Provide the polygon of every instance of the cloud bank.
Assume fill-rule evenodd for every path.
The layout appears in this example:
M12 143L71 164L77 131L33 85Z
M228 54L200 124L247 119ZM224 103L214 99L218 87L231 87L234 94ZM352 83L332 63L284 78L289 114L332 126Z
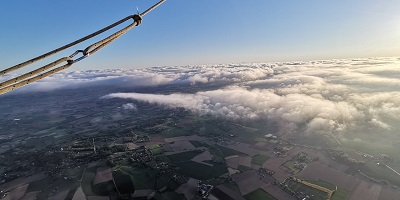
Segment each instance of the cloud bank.
M181 91L169 94L121 93L113 93L102 97L105 101L109 98L120 98L152 103L174 108L180 107L201 114L210 114L215 116L241 120L264 119L285 123L291 127L302 127L309 133L341 133L360 128L395 132L400 130L399 120L400 112L400 58L384 58L348 59L299 62L257 63L169 67L158 67L143 69L119 69L78 71L66 73L59 73L16 91L27 91L50 90L63 88L84 87L103 85L112 85L125 87L170 85L202 85L223 83L226 87L218 89L208 90L204 88L196 93ZM132 103L121 105L124 110L138 110L137 106ZM2 80L8 77L0 77Z
M157 67L141 69L118 69L96 70L65 72L61 72L12 92L15 93L21 93L29 91L47 91L59 89L114 85L122 87L149 86L153 86L173 84L191 84L220 82L231 83L254 80L265 77L272 73L272 69L266 64L253 63L253 64L212 65L196 66L164 67ZM4 81L17 76L15 73L14 75L0 76L0 82Z
M217 68L224 72L219 73L220 80L215 79L212 81L221 81L228 80L232 81L231 86L216 90L198 92L194 94L182 93L174 93L166 95L135 93L115 93L104 96L103 98L117 98L130 99L172 107L181 107L202 114L209 114L217 116L243 120L250 119L260 119L273 120L289 124L294 127L304 127L308 133L344 133L350 129L370 127L393 131L398 130L398 122L400 114L400 91L399 87L400 79L400 60L396 58L371 58L369 59L317 61L264 64L256 64L263 73L250 72L242 65L240 70L236 70L237 74L223 73L231 68ZM198 76L194 75L189 77L207 77L207 81L212 80L203 73ZM213 74L219 74L214 67ZM222 74L227 75L226 80ZM249 65L250 69L255 65Z

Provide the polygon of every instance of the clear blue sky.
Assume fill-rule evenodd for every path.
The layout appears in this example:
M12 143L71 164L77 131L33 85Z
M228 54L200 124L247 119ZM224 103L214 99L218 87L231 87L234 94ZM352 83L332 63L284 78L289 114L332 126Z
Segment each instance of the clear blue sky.
M74 66L73 70L116 68L128 68L173 65L217 64L221 63L277 61L386 56L399 56L400 48L400 0L337 0L333 1L313 0L247 0L167 0L167 2L145 17L142 25L132 30L96 54ZM136 12L136 5L142 12L158 0L5 0L0 2L0 69L14 65L77 39ZM84 44L67 50L62 56L68 55L78 49L82 49L98 40L92 40Z

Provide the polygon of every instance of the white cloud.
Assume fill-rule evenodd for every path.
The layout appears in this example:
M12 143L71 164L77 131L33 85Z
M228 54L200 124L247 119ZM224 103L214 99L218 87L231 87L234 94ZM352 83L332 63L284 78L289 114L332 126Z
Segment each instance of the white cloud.
M66 72L61 72L26 86L13 92L19 93L35 91L45 91L66 88L74 88L89 87L103 85L113 85L126 87L143 86L153 86L171 84L180 84L184 83L193 84L213 82L225 82L232 83L253 80L264 77L273 72L268 64L259 64L256 63L252 64L223 65L213 66L191 66L169 67L158 67L143 69L119 69L97 70ZM0 80L6 80L12 76L8 76L0 77Z
M30 85L19 91L52 90L62 88L105 85L112 85L129 87L140 86L153 86L171 84L206 84L223 83L230 86L220 89L198 92L194 94L182 93L174 93L166 95L135 93L119 93L109 94L104 98L123 98L154 103L170 107L182 107L200 113L204 113L236 119L258 119L275 120L291 126L304 126L308 132L344 132L350 128L372 127L384 130L397 130L400 113L400 58L367 58L365 59L350 59L296 62L231 64L225 65L189 66L171 67L157 67L145 69L118 69L79 71L57 74ZM127 109L134 106L126 104L122 108ZM5 79L4 75L0 80Z
M300 126L305 125L307 132L318 132L343 133L350 128L364 128L371 126L389 130L396 126L400 115L400 90L396 87L400 80L393 76L386 77L387 72L400 72L399 59L389 58L374 58L370 59L346 60L317 61L292 63L256 64L268 70L246 70L244 66L236 67L228 66L224 68L207 68L207 72L201 73L202 68L190 71L191 76L205 83L217 80L212 77L219 77L220 81L230 80L237 83L222 89L198 92L194 94L175 93L167 95L131 93L119 93L109 94L104 98L122 98L131 99L173 107L182 107L200 113L204 113L236 119L259 119L274 120L288 124ZM382 86L387 86L383 92ZM254 68L254 64L247 67Z
M137 111L138 110L137 105L136 105L132 103L127 103L123 105L122 104L122 109L126 110L130 110Z
M199 92L195 94L173 94L167 95L151 94L129 93L121 93L109 94L104 98L120 98L133 99L150 103L154 103L171 107L182 107L195 112L211 114L236 119L272 119L289 123L302 124L308 124L311 130L315 130L318 122L320 129L329 125L331 130L341 129L345 126L353 125L354 120L362 118L363 114L354 107L345 102L334 102L313 97L302 94L291 94L284 96L280 96L268 90L264 90L256 89L250 90L240 87L229 87L224 89L203 92Z

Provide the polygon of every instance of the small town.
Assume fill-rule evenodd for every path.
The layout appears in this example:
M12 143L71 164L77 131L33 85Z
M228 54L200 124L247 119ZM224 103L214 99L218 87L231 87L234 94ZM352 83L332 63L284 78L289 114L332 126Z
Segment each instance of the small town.
M347 173L348 171L369 162L386 163L391 159L387 157L377 158L370 155L362 155L359 161L344 152L332 149L316 149L303 145L297 145L287 139L279 139L283 136L271 134L257 134L257 142L242 141L235 132L223 134L199 135L189 135L173 137L164 137L152 129L156 134L141 134L133 131L122 134L122 137L99 136L95 137L81 136L70 141L66 140L43 146L32 138L22 143L26 144L8 150L0 156L2 171L0 178L1 199L30 196L34 199L170 199L250 199L254 196L265 195L278 199L341 199L349 195L348 182L341 181L338 177L344 180L351 176L354 181L377 187L389 187L400 193L398 186L390 183L386 180L378 180L358 172ZM323 173L337 174L321 180L313 180L319 170Z

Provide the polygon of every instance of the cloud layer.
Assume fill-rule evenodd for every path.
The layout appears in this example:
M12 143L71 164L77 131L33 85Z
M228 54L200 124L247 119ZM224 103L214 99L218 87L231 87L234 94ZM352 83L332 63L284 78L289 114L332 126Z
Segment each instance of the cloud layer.
M121 69L78 71L66 73L60 73L23 88L20 92L40 90L52 90L61 88L86 87L102 85L113 85L125 87L168 85L169 84L203 85L221 83L228 86L223 88L205 91L205 87L197 93L173 93L169 94L115 93L104 96L105 101L109 98L118 98L129 99L162 105L168 107L181 107L202 114L210 114L221 117L244 120L259 119L272 120L285 123L293 127L301 127L310 133L343 133L347 131L362 128L367 129L371 128L394 132L399 130L400 102L400 58L368 58L364 59L352 59L299 62L263 63L170 67L158 67L143 69ZM136 105L132 103L121 105L123 109L130 110L138 109ZM8 77L0 77L1 80Z
M220 82L231 83L254 80L265 77L272 73L272 69L266 64L253 63L255 64L218 65L214 66L209 65L199 66L164 67L157 67L141 69L117 69L64 72L59 73L26 86L13 92L18 93L29 91L46 91L67 88L77 88L107 85L114 85L122 87L151 86L174 84L190 84ZM0 76L0 83L18 75L16 74Z
M219 74L219 79L212 79L204 73L198 73L202 80L205 76L204 82L211 81L222 81L227 80L232 81L232 85L218 90L198 92L194 94L174 93L168 95L133 93L115 93L107 95L103 98L119 98L130 99L172 107L181 107L196 112L234 119L259 119L274 120L292 125L294 127L304 127L308 133L344 133L350 129L371 127L380 129L393 131L398 130L398 122L400 114L400 91L399 87L400 81L400 60L396 58L371 58L369 59L320 61L265 64L257 64L259 73L254 70L254 65L249 65L247 71L245 66L237 67L236 72L224 73L232 68L214 68L213 74ZM197 77L194 70L191 77ZM216 72L217 69L224 71L220 73ZM225 80L224 74L228 76Z

